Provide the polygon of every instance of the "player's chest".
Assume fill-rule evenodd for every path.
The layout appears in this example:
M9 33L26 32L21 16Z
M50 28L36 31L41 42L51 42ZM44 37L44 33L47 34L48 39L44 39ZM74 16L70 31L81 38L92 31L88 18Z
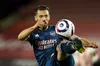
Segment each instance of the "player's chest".
M53 39L57 39L58 37L58 35L54 32L56 31L42 31L35 33L34 38L35 36L35 40L44 40Z

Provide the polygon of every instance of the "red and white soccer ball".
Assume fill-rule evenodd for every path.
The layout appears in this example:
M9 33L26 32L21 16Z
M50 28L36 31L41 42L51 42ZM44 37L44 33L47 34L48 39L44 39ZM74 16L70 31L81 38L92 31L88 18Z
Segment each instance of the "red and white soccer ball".
M70 20L66 19L62 19L59 21L58 22L55 27L55 30L57 34L65 37L70 38L75 32L75 26L74 25Z

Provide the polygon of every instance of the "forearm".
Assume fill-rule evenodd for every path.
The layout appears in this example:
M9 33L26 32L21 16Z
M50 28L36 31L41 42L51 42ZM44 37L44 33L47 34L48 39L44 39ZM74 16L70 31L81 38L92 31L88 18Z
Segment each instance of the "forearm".
M18 39L21 40L25 40L30 36L31 32L35 30L37 27L36 26L32 26L32 27L26 29L19 33L21 34L18 35Z

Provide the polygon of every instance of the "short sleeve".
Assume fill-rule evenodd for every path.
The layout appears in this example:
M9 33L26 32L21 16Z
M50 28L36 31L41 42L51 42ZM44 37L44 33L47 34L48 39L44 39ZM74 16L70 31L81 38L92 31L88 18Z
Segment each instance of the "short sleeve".
M35 41L34 39L34 35L35 34L31 33L29 38L26 40L32 45L33 45Z

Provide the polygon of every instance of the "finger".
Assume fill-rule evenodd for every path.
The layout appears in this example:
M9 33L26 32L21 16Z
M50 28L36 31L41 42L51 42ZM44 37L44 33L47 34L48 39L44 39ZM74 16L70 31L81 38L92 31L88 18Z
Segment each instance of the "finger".
M39 21L38 20L37 25L40 27L44 26L44 22L43 21Z
M91 47L92 46L94 48L98 48L98 45L96 42L92 43Z
M98 48L98 45L95 41L94 43L96 48Z
M90 44L85 47L97 48L98 48L98 44L95 42L91 42Z

